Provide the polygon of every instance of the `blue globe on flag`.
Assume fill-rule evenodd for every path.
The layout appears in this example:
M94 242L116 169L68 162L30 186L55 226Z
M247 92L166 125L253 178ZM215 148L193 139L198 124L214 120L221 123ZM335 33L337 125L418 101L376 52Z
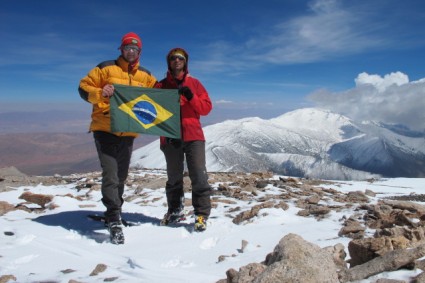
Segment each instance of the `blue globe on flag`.
M150 102L146 101L140 101L133 106L132 110L140 121L141 122L145 124L150 124L154 122L157 116L157 112L155 107Z

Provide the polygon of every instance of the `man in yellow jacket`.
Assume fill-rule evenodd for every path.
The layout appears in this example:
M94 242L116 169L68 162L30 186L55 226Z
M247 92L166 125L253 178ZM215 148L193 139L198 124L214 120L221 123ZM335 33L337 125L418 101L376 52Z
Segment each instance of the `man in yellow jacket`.
M131 32L123 35L120 47L121 54L116 60L104 61L91 70L86 77L81 80L79 86L79 94L86 101L92 104L93 108L91 118L90 132L93 132L94 139L102 169L102 201L106 208L105 214L105 221L110 232L111 238L111 242L115 244L124 244L124 235L122 231L121 212L121 208L123 204L123 195L125 183L128 173L133 146L133 142L137 134L130 132L111 132L110 125L110 109L109 100L114 92L114 88L113 84L118 84L153 88L157 80L149 71L140 66L139 62L142 45L141 38L135 33Z

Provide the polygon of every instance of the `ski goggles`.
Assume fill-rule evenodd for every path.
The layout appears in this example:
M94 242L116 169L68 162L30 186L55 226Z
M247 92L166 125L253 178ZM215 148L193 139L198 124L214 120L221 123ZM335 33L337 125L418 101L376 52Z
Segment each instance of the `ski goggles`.
M140 50L137 46L133 45L126 45L121 48L125 51L130 51L139 52Z
M185 61L186 59L184 56L180 55L173 55L171 56L170 56L169 60L172 61L174 61L178 59L181 61Z

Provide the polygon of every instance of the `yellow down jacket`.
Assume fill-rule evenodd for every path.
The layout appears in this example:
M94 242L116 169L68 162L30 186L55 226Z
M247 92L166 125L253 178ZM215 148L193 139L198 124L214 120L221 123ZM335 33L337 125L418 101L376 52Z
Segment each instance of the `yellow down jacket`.
M157 80L149 71L140 66L138 61L136 66L129 72L128 63L121 55L117 60L113 60L102 62L90 71L87 76L81 79L79 86L79 93L82 98L93 105L93 108L91 117L92 119L90 127L90 131L102 131L111 133L110 124L110 111L109 98L102 97L102 90L105 85L110 84L120 84L134 86L146 87L150 88L154 86ZM128 132L123 132L121 133L112 133L118 136L132 136L136 137L139 134Z

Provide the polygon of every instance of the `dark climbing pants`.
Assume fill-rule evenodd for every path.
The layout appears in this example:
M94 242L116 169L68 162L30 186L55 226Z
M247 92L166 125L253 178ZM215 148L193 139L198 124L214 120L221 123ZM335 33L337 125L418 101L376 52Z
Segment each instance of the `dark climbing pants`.
M95 144L102 169L102 183L101 187L102 197L102 202L106 208L105 215L106 221L113 222L121 219L121 208L124 202L123 197L125 182L128 175L129 166L133 147L134 137L120 137L106 132L96 131L94 135Z
M195 215L201 215L207 217L210 215L211 207L211 202L210 198L211 192L211 188L208 182L208 175L206 170L205 151L205 141L197 141L183 142L175 140L161 146L161 150L162 150L166 159L167 167L167 173L168 179L166 183L166 191L168 210L172 211L179 208L182 196L184 195L183 187L184 167L184 161L186 157L186 163L192 188L192 202Z

